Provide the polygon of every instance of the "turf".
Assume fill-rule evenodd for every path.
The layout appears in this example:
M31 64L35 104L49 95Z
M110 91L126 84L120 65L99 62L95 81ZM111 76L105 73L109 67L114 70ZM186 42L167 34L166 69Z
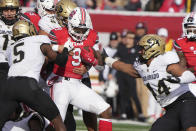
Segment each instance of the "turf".
M113 131L149 131L150 127L151 126L144 126L129 124L123 124L125 123L121 124L113 123ZM77 122L77 131L87 131L87 130L83 122L84 121L79 120L75 121Z

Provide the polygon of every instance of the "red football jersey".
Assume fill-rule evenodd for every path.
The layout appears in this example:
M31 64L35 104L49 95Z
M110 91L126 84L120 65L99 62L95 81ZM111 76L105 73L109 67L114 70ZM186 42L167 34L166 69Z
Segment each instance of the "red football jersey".
M27 12L21 15L21 19L23 19L30 22L36 27L37 31L39 31L39 28L38 23L41 18L37 13L33 12Z
M58 74L56 75L72 78L81 79L82 77L82 75L77 74L73 72L73 70L76 66L78 68L82 66L81 55L80 57L81 49L85 46L93 47L97 40L97 34L94 30L90 30L89 34L87 38L87 39L82 42L79 43L74 41L69 34L67 28L65 27L61 27L63 28L58 28L54 29L50 32L49 37L54 44L56 43L60 45L64 45L64 44L69 38L73 42L74 48L74 54L73 56L69 56L68 59L67 63L65 67L61 67L55 64L54 66L53 73Z
M180 38L174 42L174 46L177 51L183 52L184 55L186 59L187 63L187 67L190 68L194 67L196 70L196 42L194 41L192 41L188 40L185 36L184 38ZM196 75L196 71L194 74Z

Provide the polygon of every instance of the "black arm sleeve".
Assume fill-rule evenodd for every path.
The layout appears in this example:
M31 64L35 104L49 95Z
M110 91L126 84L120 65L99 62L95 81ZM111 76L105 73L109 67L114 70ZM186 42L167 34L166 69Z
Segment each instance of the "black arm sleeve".
M66 65L68 58L68 49L66 48L64 48L62 53L58 53L56 58L55 63L56 64L62 67L64 67Z

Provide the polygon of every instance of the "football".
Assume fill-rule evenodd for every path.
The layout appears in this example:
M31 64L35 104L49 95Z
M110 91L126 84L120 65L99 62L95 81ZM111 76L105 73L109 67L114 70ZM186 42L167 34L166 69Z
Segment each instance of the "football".
M91 47L87 46L85 46L82 48L89 52L91 51L90 48L93 50L94 57L97 58L97 54L95 50Z

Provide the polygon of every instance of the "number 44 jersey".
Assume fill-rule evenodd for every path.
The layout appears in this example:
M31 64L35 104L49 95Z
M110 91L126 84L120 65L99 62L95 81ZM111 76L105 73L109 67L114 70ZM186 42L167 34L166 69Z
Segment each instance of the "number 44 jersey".
M137 58L134 64L135 69L136 69L142 78L144 82L144 83L153 95L158 103L163 107L164 107L172 103L173 102L180 96L189 90L188 85L189 84L185 84L171 83L162 79L167 79L167 77L171 77L172 75L167 72L167 67L172 64L178 63L179 62L179 58L175 51L169 51L162 55L160 55L154 58L151 62L149 66L148 66L145 64L140 63L138 59Z
M44 62L45 58L40 48L40 46L44 43L50 43L50 41L48 37L43 35L39 35L35 36L32 36L23 38L12 44L10 46L7 50L6 52L6 56L8 60L10 67L8 74L9 77L14 76L24 76L36 79L37 80L38 80L40 75L40 71Z
M14 40L12 40L12 29L13 25L9 26L4 23L4 22L0 20L0 63L7 62L7 60L5 58L5 53L7 48L10 44L14 42Z

